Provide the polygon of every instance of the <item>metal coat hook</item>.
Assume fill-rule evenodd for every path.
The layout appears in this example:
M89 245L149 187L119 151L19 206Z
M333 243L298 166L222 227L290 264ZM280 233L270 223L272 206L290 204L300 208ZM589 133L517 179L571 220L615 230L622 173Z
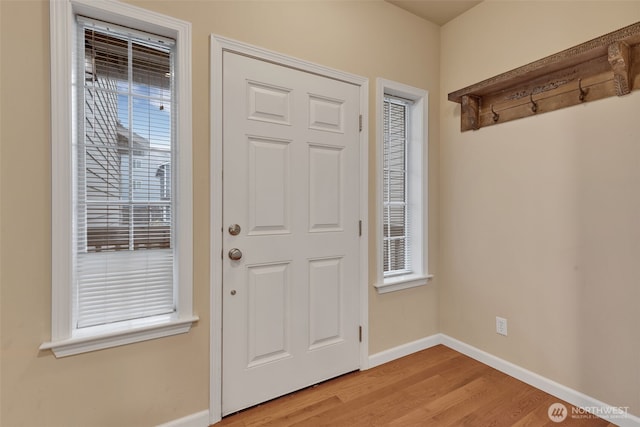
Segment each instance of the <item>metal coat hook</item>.
M498 122L499 118L499 114L495 112L493 105L492 103L490 108L493 115L493 120L494 122Z
M581 85L581 79L578 80L578 85L580 93L579 98L580 101L583 102L585 101L586 94L588 93L588 88L587 90L583 89Z
M531 109L533 113L536 113L538 109L538 105L533 99L533 92L531 92L530 95L530 99L531 105L532 103Z

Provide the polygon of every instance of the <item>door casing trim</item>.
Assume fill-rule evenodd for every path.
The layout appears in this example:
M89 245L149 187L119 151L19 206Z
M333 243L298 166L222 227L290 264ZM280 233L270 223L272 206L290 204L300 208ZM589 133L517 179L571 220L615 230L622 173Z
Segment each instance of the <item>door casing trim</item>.
M222 416L222 246L222 169L223 165L222 160L222 91L223 87L222 64L223 52L228 51L353 84L360 87L360 113L362 117L362 129L360 133L359 156L359 183L360 190L359 213L362 224L362 233L359 244L359 286L360 324L362 328L362 339L360 345L360 370L369 369L368 340L368 169L368 78L344 72L213 34L210 37L210 275L210 375L209 416L211 425L220 421Z

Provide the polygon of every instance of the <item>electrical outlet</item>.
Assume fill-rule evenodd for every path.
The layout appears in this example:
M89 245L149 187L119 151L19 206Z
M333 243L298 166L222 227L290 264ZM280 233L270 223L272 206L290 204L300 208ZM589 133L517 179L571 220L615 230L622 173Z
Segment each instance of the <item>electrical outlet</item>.
M507 319L499 317L496 316L496 332L501 335L506 336L507 336Z

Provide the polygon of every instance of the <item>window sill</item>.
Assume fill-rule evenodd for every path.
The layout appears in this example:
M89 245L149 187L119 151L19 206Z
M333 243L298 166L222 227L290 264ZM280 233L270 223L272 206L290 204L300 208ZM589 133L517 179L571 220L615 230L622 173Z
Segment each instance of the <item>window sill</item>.
M433 278L433 275L417 275L406 275L389 278L384 280L384 283L374 285L378 293L380 294L402 290L425 285L427 284L429 280Z
M117 326L110 325L88 328L76 334L72 338L42 343L39 350L52 350L56 358L64 357L82 353L104 349L157 338L185 333L189 331L193 323L200 319L196 316L191 316L184 318L176 318L172 316L162 316L146 320L126 322Z

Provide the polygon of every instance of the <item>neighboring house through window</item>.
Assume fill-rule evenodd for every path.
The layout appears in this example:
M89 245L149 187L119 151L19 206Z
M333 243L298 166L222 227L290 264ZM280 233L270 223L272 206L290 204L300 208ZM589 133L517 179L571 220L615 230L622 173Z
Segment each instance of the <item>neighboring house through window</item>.
M64 356L188 331L195 318L192 314L191 226L191 141L190 118L190 83L189 79L175 73L189 73L189 24L116 2L97 3L84 0L52 0L52 111L65 110L61 123L52 117L53 163L53 287L52 340L40 348L51 348L57 356ZM117 20L126 21L127 27L118 25ZM131 28L138 21L140 29Z
M171 164L167 162L162 164L157 168L156 175L160 182L160 188L159 186L160 196L160 200L171 200ZM170 217L170 211L167 207L162 212L162 220L167 222Z
M379 213L378 256L379 271L376 287L380 293L424 285L429 277L427 273L427 185L427 93L423 90L378 78L377 104L379 169L378 176Z

